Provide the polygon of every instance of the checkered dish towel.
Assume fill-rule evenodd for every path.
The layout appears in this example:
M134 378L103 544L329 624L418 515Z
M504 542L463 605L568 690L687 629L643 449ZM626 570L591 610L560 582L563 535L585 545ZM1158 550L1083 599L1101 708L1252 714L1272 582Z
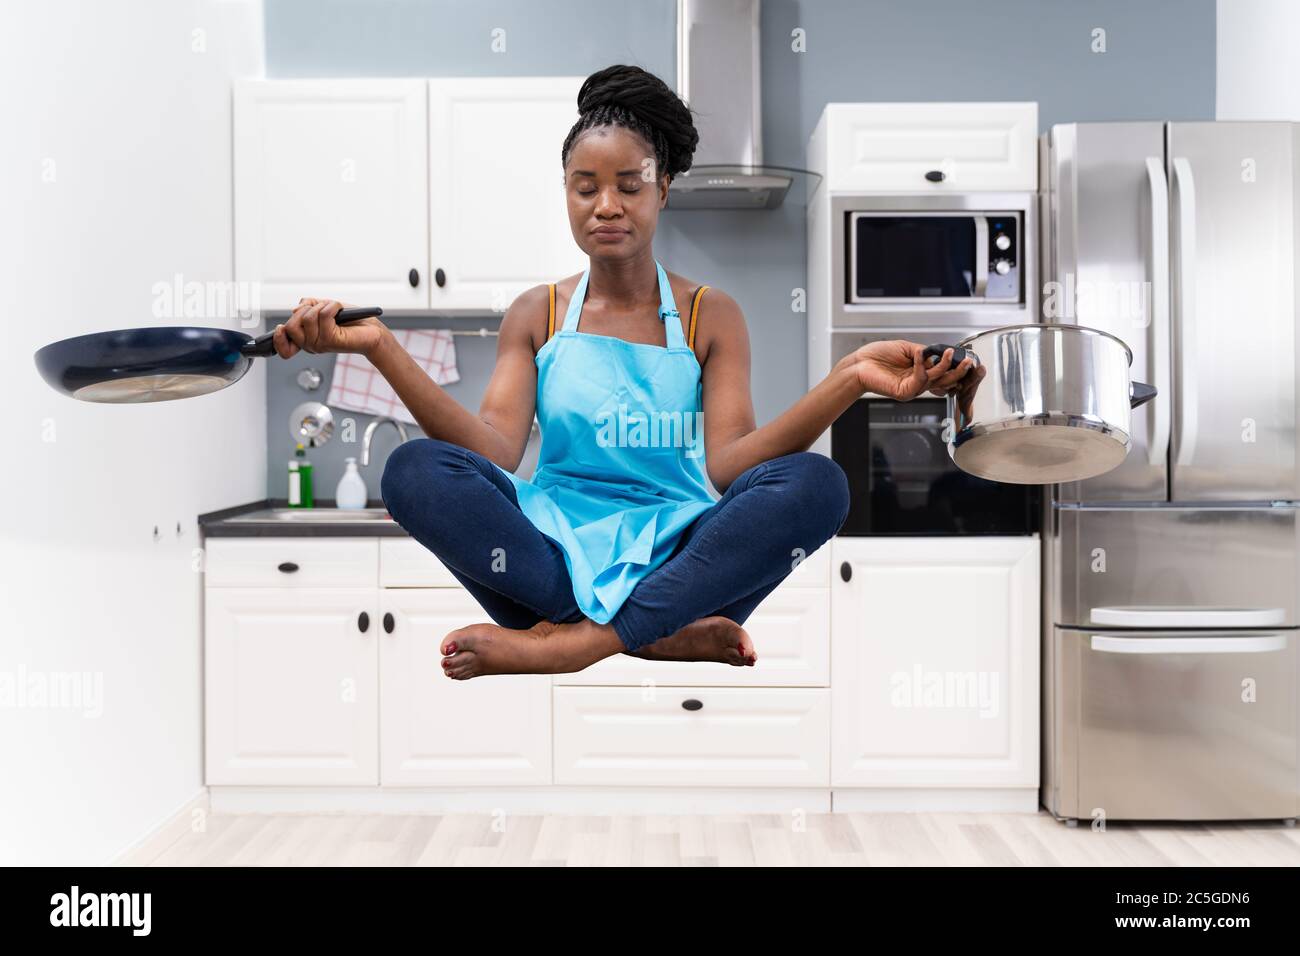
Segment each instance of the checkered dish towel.
M380 416L388 416L409 424L416 424L415 420L389 384L364 356L356 353L340 353L337 358L327 400L328 406ZM453 336L449 330L399 330L391 330L397 342L405 349L437 384L442 385L458 382L460 378L457 366Z

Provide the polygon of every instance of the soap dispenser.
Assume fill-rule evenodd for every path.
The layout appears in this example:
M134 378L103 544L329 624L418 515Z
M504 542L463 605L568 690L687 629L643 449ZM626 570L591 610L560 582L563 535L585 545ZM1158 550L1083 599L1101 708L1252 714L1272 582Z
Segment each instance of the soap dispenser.
M289 471L288 504L290 508L314 508L312 481L312 463L306 459L304 446L300 443L295 448L295 458L289 461L288 466Z
M359 473L355 458L349 457L346 461L346 469L336 488L336 504L339 509L359 510L365 508L367 500L367 489L364 480Z

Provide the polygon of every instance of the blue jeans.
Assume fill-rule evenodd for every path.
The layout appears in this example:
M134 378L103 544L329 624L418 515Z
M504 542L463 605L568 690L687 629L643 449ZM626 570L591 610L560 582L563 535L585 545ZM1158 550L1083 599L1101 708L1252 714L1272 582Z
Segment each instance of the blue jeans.
M719 615L742 625L754 609L797 565L837 532L848 515L848 483L842 468L825 456L804 451L763 462L741 473L712 508L687 527L670 558L641 581L609 623L630 652L670 635L698 618ZM389 512L401 527L434 554L477 600L497 625L522 630L542 621L573 622L585 617L576 604L563 552L555 541L541 533L520 509L513 485L490 461L475 452L441 440L422 438L402 443L387 459L380 490Z

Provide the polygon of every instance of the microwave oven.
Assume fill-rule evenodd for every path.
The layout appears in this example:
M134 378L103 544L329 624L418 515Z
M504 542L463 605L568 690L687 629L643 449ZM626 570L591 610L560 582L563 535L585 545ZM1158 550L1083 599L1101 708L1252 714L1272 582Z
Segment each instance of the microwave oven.
M931 325L985 328L1036 322L1037 202L1035 194L968 193L920 196L838 196L833 199L831 326L843 328Z

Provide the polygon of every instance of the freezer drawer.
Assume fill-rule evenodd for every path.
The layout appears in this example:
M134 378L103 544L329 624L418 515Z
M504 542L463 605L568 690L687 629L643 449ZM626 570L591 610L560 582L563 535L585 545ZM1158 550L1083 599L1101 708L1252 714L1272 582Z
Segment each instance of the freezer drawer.
M1295 626L1298 622L1296 602L1298 535L1296 507L1059 507L1054 509L1049 540L1048 623L1082 627L1129 627L1153 629L1188 627L1246 628Z
M1296 630L1103 632L1057 628L1054 634L1054 657L1060 693L1054 695L1049 757L1054 763L1047 803L1057 816L1091 818L1103 812L1107 820L1203 820L1295 817L1300 809L1297 768Z

